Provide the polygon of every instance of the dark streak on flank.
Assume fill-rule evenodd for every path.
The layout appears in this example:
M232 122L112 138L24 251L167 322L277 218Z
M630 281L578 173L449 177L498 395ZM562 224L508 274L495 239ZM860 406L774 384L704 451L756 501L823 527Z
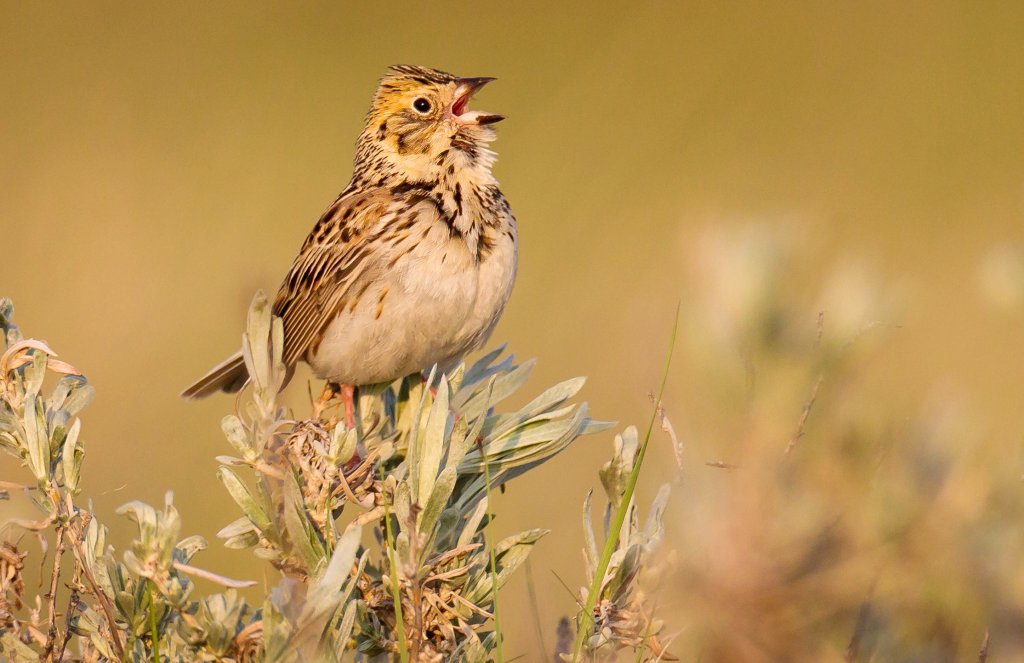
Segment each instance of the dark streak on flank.
M494 240L489 232L483 232L478 239L477 254L477 262L483 262L491 253L495 244Z
M391 193L395 196L399 196L414 191L422 192L429 194L433 193L434 189L437 185L437 182L409 180L396 185L391 188Z

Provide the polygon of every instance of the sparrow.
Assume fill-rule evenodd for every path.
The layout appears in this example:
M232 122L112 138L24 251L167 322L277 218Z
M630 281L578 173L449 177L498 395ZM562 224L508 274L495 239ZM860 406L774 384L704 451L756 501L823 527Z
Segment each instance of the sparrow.
M497 155L488 147L497 136L492 126L504 116L468 108L471 97L494 78L461 78L427 67L399 65L391 67L380 81L356 145L352 179L312 228L277 292L272 311L284 324L283 362L290 377L298 361L308 362L316 376L327 381L324 394L342 392L348 425L353 425L355 387L388 382L438 366L443 371L488 340L509 298L517 271L518 233L515 218L491 171ZM183 391L184 398L202 398L219 391L238 392L249 378L240 350Z

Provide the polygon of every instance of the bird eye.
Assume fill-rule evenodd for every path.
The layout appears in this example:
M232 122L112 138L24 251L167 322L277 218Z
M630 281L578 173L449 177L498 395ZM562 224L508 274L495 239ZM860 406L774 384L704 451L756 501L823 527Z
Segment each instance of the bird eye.
M416 111L424 114L430 112L431 108L431 104L426 98L420 97L413 102L413 106Z

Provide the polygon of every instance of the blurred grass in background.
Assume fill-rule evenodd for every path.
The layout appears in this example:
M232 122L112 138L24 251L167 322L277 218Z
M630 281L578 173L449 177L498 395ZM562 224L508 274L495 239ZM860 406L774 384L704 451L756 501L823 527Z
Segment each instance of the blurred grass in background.
M704 3L330 4L3 4L0 46L0 237L5 263L0 290L15 300L20 326L42 336L86 373L99 393L86 421L86 486L103 520L129 498L156 502L171 487L188 529L212 537L232 508L214 475L228 397L187 404L176 393L239 343L246 306L255 288L275 289L308 229L349 178L353 144L377 78L390 63L408 62L501 79L476 104L510 117L500 128L498 175L521 223L522 261L516 292L495 335L522 357L539 356L536 385L583 373L595 417L644 422L677 299L683 300L679 350L665 404L685 447L681 481L668 511L668 547L676 548L673 579L662 591L662 614L681 635L671 649L686 660L829 660L841 658L864 613L860 651L888 659L959 660L976 653L986 628L993 629L993 651L1008 656L1024 652L1020 539L1024 360L1024 7L1017 3L783 3L772 5ZM552 645L555 621L575 605L551 571L573 586L581 582L579 505L609 447L597 438L573 449L500 498L498 529L553 528L531 562L540 619ZM642 484L642 504L676 471L672 450L662 437ZM539 657L531 616L519 613L507 625L514 652ZM252 560L214 546L206 563L236 575L257 574ZM820 378L817 397L791 453L785 454ZM301 378L287 394L298 407L308 401ZM520 580L507 601L525 606L528 588Z

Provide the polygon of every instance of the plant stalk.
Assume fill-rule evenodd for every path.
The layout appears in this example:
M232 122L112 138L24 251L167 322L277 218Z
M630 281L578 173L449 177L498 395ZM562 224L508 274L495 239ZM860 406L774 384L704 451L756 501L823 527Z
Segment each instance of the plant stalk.
M589 635L594 626L593 614L611 558L615 551L624 521L629 511L641 469L661 404L672 360L677 334L680 305L678 303L670 339L669 347L657 398L645 436L636 457L620 502L611 522L601 557L595 571L579 621L574 648L573 663L578 662L583 648L584 641Z
M410 657L404 622L398 574L399 572L395 559L394 550L395 541L390 518L390 510L386 503L384 515L388 546L387 551L390 568L390 585L396 621L396 629L398 638L399 652L401 663L409 663Z
M65 538L67 523L62 520L62 514L58 513L56 524L56 538L55 553L49 589L46 597L48 606L48 618L49 624L45 646L41 656L41 660L49 662L54 660L54 650L58 628L56 614L57 589L61 568L62 558L65 551ZM59 500L54 500L59 511L60 507Z
M498 585L495 552L490 540L489 532L493 519L490 512L490 506L491 484L489 468L489 462L481 446L481 459L483 463L486 489L488 523L483 532L485 543L489 553L489 561L492 586L492 612L495 626L496 648L496 663L504 663L503 652L503 639L498 604Z

